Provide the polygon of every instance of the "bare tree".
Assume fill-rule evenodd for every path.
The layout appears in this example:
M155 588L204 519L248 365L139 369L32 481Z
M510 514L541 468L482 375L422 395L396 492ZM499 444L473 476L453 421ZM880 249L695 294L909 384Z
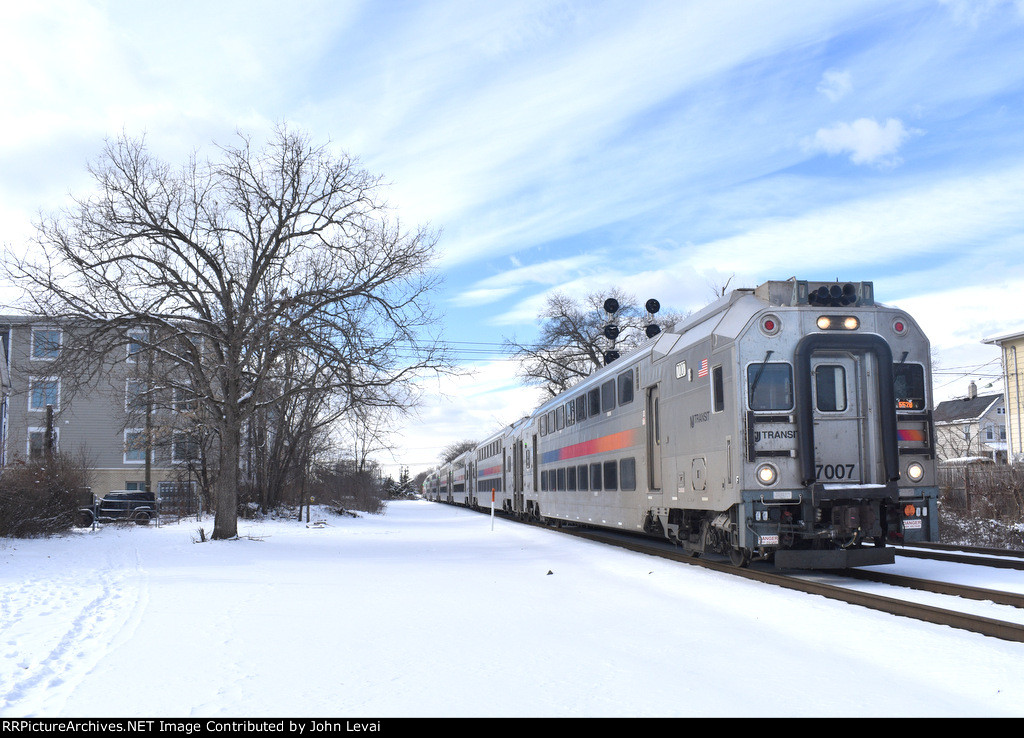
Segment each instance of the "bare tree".
M34 311L81 329L68 332L62 351L80 375L88 362L98 372L104 358L122 352L153 353L157 366L166 367L163 390L191 392L216 438L215 539L237 536L237 499L244 428L258 409L299 394L335 392L342 406L404 406L413 400L411 381L423 372L447 366L444 348L427 330L436 324L426 297L437 281L431 268L436 236L426 228L404 231L382 199L382 182L349 157L280 126L261 149L242 135L237 146L219 146L216 160L193 158L178 170L150 155L144 141L123 137L108 142L100 159L90 167L97 191L36 225L37 251L23 259L7 250L6 273L25 288L25 303Z
M392 432L395 425L394 413L388 408L362 406L347 414L337 429L342 435L341 444L355 463L358 472L365 471L372 455L393 449Z
M451 462L467 451L474 449L478 443L469 439L450 444L443 449L440 455L441 461L446 464Z
M534 343L523 343L507 338L505 344L520 362L520 376L527 383L541 385L551 397L557 395L605 364L605 351L614 346L620 352L634 347L647 340L646 326L652 324L646 310L637 307L635 298L619 290L610 290L604 293L592 293L581 301L560 293L551 294L544 309L539 316L540 334ZM657 313L653 322L662 330L668 330L684 316L677 313ZM615 324L617 334L614 339L605 336L605 327L610 324ZM618 307L611 316L605 307L610 298Z
M954 459L987 455L984 449L980 424L967 422L961 423L942 423L936 425L936 449L941 459Z

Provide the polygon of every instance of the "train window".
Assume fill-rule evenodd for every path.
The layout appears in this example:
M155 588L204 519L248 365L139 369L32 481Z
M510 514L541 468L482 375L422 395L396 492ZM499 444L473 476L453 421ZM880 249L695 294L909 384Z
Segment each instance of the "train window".
M562 430L565 426L564 407L560 405L554 409L555 419L555 426L556 430Z
M585 394L581 394L575 398L575 405L576 421L581 422L585 420L587 416L587 403Z
M894 395L898 409L924 410L925 404L924 367L919 364L895 364L894 369Z
M547 491L548 487L548 480L546 471L542 471L540 474L540 481L541 491Z
M600 392L599 388L596 388L589 391L587 395L588 399L588 415L592 417L600 415L601 411Z
M713 404L713 412L717 413L724 411L724 400L723 367L720 365L713 368L711 374L711 384Z
M590 486L593 491L600 491L602 488L602 471L601 464L595 463L590 465Z
M564 405L564 410L566 418L566 422L565 423L567 427L575 424L575 402L571 400Z
M632 402L634 394L633 385L633 370L629 370L617 376L619 405L623 405Z
M577 477L578 489L582 491L588 491L588 469L587 465L579 465L577 472Z
M613 461L608 461L603 463L603 482L605 490L615 490L618 488L617 469L617 462Z
M615 405L615 380L611 380L601 385L601 412L608 412L614 409Z
M636 470L635 459L631 457L621 460L619 465L621 490L631 491L636 489Z
M793 409L793 374L791 365L787 363L760 363L747 366L748 400L750 410L761 411L776 411Z
M845 375L845 370L842 366L820 364L815 369L815 380L816 402L817 409L824 412L840 412L846 410L847 406Z
M567 491L575 491L577 486L576 473L576 466L571 466L566 469L566 487Z
M557 491L565 491L566 487L566 472L565 468L561 468L557 470Z

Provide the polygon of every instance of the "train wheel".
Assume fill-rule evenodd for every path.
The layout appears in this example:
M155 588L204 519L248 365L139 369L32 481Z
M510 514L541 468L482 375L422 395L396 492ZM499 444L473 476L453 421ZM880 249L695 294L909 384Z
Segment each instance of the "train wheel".
M729 556L731 563L735 566L743 568L749 565L750 561L750 552L746 549L739 549L734 547L729 549Z

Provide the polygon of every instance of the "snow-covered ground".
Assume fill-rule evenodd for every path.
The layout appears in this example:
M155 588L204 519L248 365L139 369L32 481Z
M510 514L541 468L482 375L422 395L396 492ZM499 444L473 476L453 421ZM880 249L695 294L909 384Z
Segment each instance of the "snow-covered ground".
M242 523L240 541L198 543L196 521L155 527L109 527L48 540L0 541L0 716L156 717L615 716L1024 716L1024 646L840 604L508 522L447 506L415 501L389 503L386 516L330 517L322 529L294 521Z

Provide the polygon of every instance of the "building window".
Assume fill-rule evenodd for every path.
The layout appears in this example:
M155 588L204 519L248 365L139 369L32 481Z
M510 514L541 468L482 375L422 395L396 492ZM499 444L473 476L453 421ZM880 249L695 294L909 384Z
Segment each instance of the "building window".
M33 427L28 429L27 455L30 460L36 460L44 458L46 453L46 428ZM53 430L54 435L53 442L53 451L56 452L58 448L59 434L59 428Z
M124 463L144 463L147 459L146 437L144 429L129 429L124 432Z
M131 331L129 334L129 341L127 345L127 354L126 358L129 363L136 363L137 358L143 347L143 343L147 334L143 331Z
M179 387L175 387L173 391L173 398L175 410L179 412L194 412L196 409L196 401L194 393L185 388Z
M175 462L185 462L194 461L199 459L199 445L195 437L183 432L176 432L173 437L172 446L172 460Z
M33 328L31 332L31 358L39 360L49 360L56 359L59 355L61 344L61 333L60 329L45 328Z
M32 377L29 381L29 411L45 411L48 405L52 406L55 410L59 409L59 379L52 377Z
M129 379L126 382L126 394L125 407L127 412L143 412L146 408L145 394L146 392L146 384L143 380Z

